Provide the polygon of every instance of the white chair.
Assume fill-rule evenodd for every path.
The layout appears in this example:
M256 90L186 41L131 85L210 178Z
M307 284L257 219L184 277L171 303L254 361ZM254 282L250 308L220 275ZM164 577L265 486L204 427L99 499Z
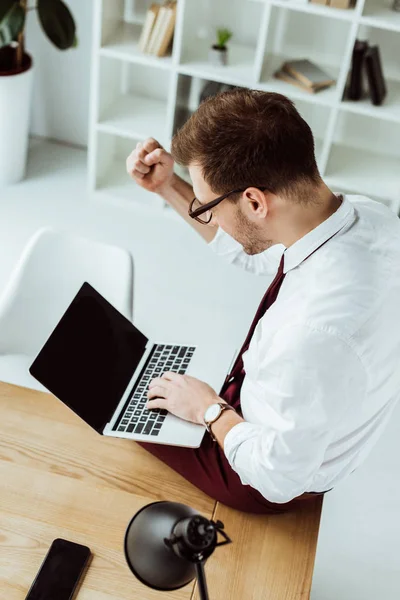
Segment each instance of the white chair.
M0 299L0 380L30 388L45 391L43 387L31 376L28 370L34 358L50 334L83 283L86 280L125 316L132 321L133 299L133 262L130 253L120 248L81 237L65 231L48 228L42 228L34 234L28 242Z

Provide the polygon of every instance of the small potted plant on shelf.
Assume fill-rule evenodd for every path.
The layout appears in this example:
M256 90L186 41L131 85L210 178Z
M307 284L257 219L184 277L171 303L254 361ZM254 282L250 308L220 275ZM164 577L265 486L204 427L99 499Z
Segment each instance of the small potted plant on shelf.
M220 66L227 65L228 61L228 49L226 45L233 35L231 31L225 28L218 28L216 34L217 32L217 43L212 46L209 51L209 61L216 66Z
M0 0L0 159L0 186L20 181L24 177L26 164L33 75L33 59L25 50L25 24L28 11L37 11L40 23L45 34L58 49L63 50L77 46L76 29L74 20L66 4L61 0L36 0L35 5L29 8L27 0Z

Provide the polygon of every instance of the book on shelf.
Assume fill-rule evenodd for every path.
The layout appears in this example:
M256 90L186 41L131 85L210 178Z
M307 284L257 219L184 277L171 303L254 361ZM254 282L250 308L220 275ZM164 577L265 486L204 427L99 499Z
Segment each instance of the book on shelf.
M286 61L282 65L281 70L301 82L306 88L311 88L315 91L335 84L335 80L317 65L308 59L296 59L298 60Z
M176 16L176 2L170 2L167 7L167 11L165 15L158 43L155 48L154 53L156 56L160 57L165 55L168 49L173 38L175 28Z
M287 73L281 69L278 70L274 72L274 77L278 79L286 82L296 86L300 88L304 91L310 93L315 93L315 92L312 88L304 86L301 82Z
M316 93L321 90L328 86L323 87L305 86L302 82L285 71L281 69L274 72L274 77L287 83L289 83L298 87L304 91L311 94Z
M333 79L317 65L308 59L298 59L300 60L285 61L281 67L281 68L274 72L274 77L281 80L296 86L309 93L315 93L331 86L335 84L335 80Z
M365 55L368 48L368 41L362 40L356 40L353 49L350 73L350 79L347 91L347 98L351 100L360 100L363 96L363 67Z
M342 9L351 9L355 8L356 2L356 0L330 0L329 3L330 7L332 7Z
M310 3L319 4L335 8L346 9L354 8L356 1L357 0L309 0Z
M386 82L383 75L379 46L375 45L368 48L365 54L365 66L371 99L372 103L377 106L382 104L387 92Z
M176 0L167 1L162 4L153 4L148 11L146 17L141 36L142 43L139 42L139 47L142 52L158 56L164 56L172 40L175 26L176 16Z
M364 98L368 95L374 105L378 106L382 104L387 94L387 88L383 73L379 47L376 45L370 47L368 41L356 40L353 50L352 59L347 85L343 99L354 100L356 101ZM364 79L365 75L368 83L368 92L365 93Z
M153 28L155 22L161 5L153 2L149 8L146 13L145 20L141 33L138 44L139 49L144 52L150 38L151 32Z
M150 35L149 39L145 47L145 53L152 54L155 47L156 42L159 38L164 19L166 15L166 5L161 5L158 11L157 16L152 29Z

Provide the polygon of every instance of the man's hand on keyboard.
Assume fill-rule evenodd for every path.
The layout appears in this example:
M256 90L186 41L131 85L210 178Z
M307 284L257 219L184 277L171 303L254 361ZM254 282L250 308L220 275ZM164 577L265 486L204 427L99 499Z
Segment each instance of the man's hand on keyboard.
M165 372L161 378L157 378L152 380L149 385L147 407L149 410L158 408L167 410L176 416L191 422L204 425L203 416L208 406L220 401L219 397L213 389L207 384L193 377L172 372Z

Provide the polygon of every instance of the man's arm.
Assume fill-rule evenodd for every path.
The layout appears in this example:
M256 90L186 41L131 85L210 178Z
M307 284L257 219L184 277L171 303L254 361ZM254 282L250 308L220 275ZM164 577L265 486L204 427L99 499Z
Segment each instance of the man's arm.
M276 251L269 250L256 256L250 256L245 254L241 245L219 228L209 225L202 224L189 217L188 212L194 193L191 185L185 181L174 172L174 161L171 155L153 138L149 138L142 143L138 142L136 148L127 159L126 164L128 174L143 188L159 195L175 209L181 217L197 231L216 253L224 256L230 262L258 274L274 274L277 270L283 249L280 249L280 255L275 257Z
M173 177L166 187L161 189L158 193L162 198L168 202L184 220L188 223L204 238L207 243L211 242L214 238L217 232L217 228L207 225L203 225L190 217L188 213L190 202L193 200L194 194L192 187L178 175L174 173Z
M299 323L283 327L276 333L273 343L266 349L255 378L248 382L245 378L241 391L242 407L248 406L253 417L252 421L239 422L233 426L226 420L224 434L224 452L231 466L240 476L242 483L251 485L272 502L285 503L305 492L312 491L313 481L324 460L328 446L335 437L335 431L361 409L366 388L367 376L363 365L352 347L334 333ZM218 440L217 421L213 430Z
M195 220L190 218L188 214L189 205L194 196L192 187L174 172L174 161L171 155L153 138L149 138L142 142L138 142L135 149L128 157L126 161L127 172L138 185L152 193L156 193L168 202L178 213L187 222L209 243L213 240L217 232L217 228L201 224Z

